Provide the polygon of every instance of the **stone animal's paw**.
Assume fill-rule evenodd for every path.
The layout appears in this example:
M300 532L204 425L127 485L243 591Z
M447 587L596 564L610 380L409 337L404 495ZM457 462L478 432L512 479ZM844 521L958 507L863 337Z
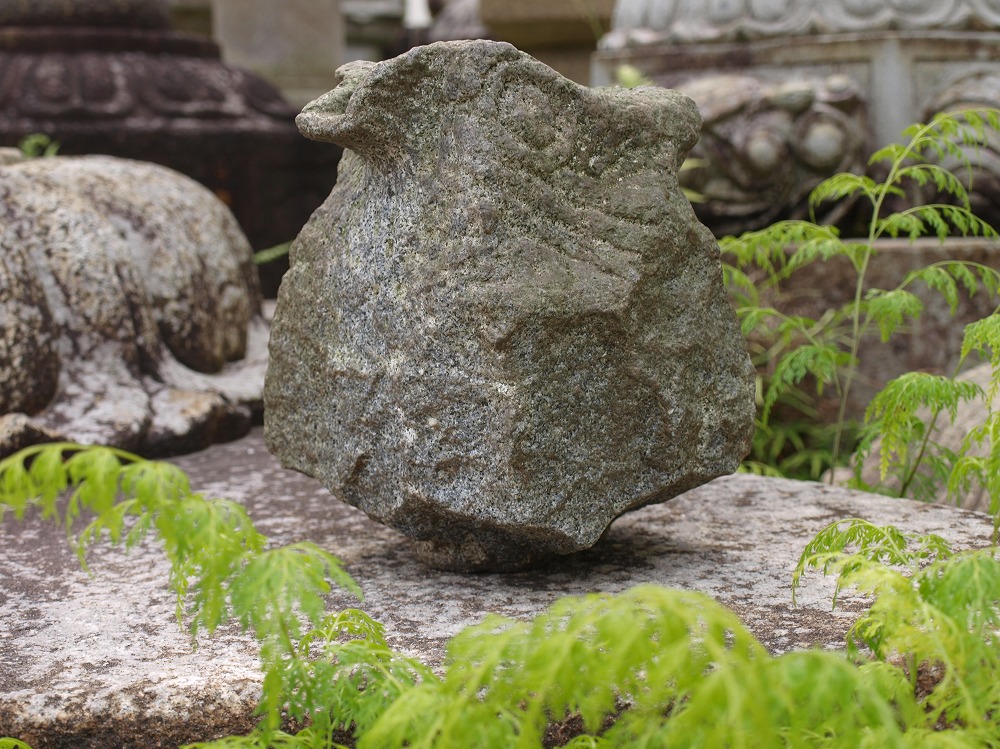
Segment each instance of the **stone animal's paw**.
M6 196L0 209L0 309L5 319L0 347L0 414L7 414L0 436L0 455L48 437L88 443L104 443L153 454L201 447L206 439L238 436L249 428L251 409L260 407L267 330L254 322L260 319L260 293L248 243L228 210L214 195L187 177L157 165L107 157L61 157L26 161L0 168L0 187ZM212 394L214 407L169 409L164 394L193 391ZM243 383L233 389L229 373L236 367Z

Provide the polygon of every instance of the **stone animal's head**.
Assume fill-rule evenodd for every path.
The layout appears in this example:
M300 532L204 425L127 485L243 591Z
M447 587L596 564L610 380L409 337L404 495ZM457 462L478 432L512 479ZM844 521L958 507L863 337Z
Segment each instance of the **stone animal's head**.
M681 94L660 88L625 91L621 89L591 89L575 84L540 62L505 43L482 41L432 43L385 62L352 62L338 69L338 87L307 105L296 120L301 132L312 139L336 143L374 161L418 155L423 149L439 153L450 132L473 126L484 120L499 121L512 138L493 144L514 154L526 150L546 157L587 158L627 139L636 150L658 143L669 144L674 158L680 160L697 141L701 120L694 103ZM572 148L575 154L552 153Z

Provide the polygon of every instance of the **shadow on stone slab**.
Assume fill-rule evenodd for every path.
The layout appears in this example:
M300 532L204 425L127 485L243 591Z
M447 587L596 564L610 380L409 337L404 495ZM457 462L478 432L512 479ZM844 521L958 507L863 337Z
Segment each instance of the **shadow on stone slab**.
M840 648L847 628L865 604L858 598L843 597L836 612L830 612L831 583L813 575L799 593L799 607L792 607L789 586L792 569L805 542L831 521L857 516L915 531L934 531L963 548L988 545L992 526L987 515L860 493L837 487L747 476L723 477L669 501L620 517L592 550L552 560L545 568L510 574L465 575L432 570L418 561L405 538L336 500L312 478L281 468L264 447L259 428L246 438L174 460L190 474L195 490L243 502L260 530L280 544L307 538L338 555L365 592L364 610L386 625L390 646L439 667L447 639L491 612L525 619L537 614L561 596L601 591L615 594L642 582L702 591L732 608L773 654L806 647ZM174 619L174 601L166 586L167 566L151 543L129 554L96 547L90 557L93 578L82 573L61 531L32 519L19 524L7 517L0 525L0 735L20 737L37 749L146 749L244 732L250 729L261 680L252 640L231 627L198 641L197 651ZM347 593L331 595L330 608L358 605Z

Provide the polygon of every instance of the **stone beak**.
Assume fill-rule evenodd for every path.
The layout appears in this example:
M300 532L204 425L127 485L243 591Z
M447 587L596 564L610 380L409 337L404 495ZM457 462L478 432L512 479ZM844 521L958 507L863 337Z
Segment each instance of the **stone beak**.
M357 90L369 76L377 64L367 61L356 61L341 66L337 71L339 82L334 89L307 104L296 118L296 124L302 134L311 139L346 146L352 145L343 138L351 128L350 124L353 118L348 114L348 108L352 98Z

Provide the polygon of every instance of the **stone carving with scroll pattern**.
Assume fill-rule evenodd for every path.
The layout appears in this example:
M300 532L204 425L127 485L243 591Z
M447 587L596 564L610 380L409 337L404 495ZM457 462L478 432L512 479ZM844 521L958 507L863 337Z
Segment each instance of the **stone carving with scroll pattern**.
M28 134L44 133L61 143L60 155L105 154L163 164L200 181L231 207L255 249L263 249L291 239L335 182L337 152L302 139L294 125L295 110L267 80L221 61L219 47L209 38L170 30L168 0L0 0L0 145L15 146ZM275 292L282 263L260 266L266 293Z
M1000 26L1000 0L624 0L616 4L612 33L603 42L609 46L619 45L630 36L644 44L656 41L680 43L739 40L797 35L905 30L928 30L951 29L990 30Z
M839 171L865 172L867 156L883 146L901 140L903 130L915 122L926 122L939 111L1000 104L995 79L1000 71L1000 0L619 0L610 32L601 40L592 72L594 82L610 82L618 65L630 63L659 85L677 88L693 96L706 117L705 165L696 174L710 200L695 209L718 235L758 228L776 219L802 216L802 197L822 179ZM812 86L817 104L826 109L820 138L810 125L789 135L785 147L791 163L783 166L773 184L754 172L757 123L740 123L741 118L760 119L771 106L774 91ZM971 155L978 175L970 184L974 206L991 222L1000 218L1000 175L995 175L995 148ZM845 212L823 215L822 210L816 218L855 233L857 218ZM832 154L825 164L804 157L817 144ZM783 180L798 168L799 190L780 190ZM831 157L838 145L854 149L841 160ZM719 120L716 113L727 108L740 116ZM827 98L834 87L850 95ZM736 88L726 83L738 77L743 82ZM765 156L775 152L765 142Z
M713 75L671 81L671 86L694 98L704 119L702 137L691 153L693 167L681 173L682 184L705 199L697 205L699 217L719 235L741 233L746 227L766 225L778 218L805 218L811 215L807 200L810 191L832 172L863 171L865 164L864 104L857 86L848 76L836 75L821 79L794 79L773 83L749 75Z
M508 44L481 41L431 44L386 62L345 65L338 88L305 108L297 121L304 134L347 148L336 188L296 239L275 314L265 392L267 446L287 465L319 478L334 494L416 540L418 551L434 565L458 569L509 569L593 546L615 516L663 500L736 468L752 436L754 374L722 283L718 249L707 229L698 223L676 180L679 166L698 136L699 117L690 99L658 88L593 90L579 86Z

